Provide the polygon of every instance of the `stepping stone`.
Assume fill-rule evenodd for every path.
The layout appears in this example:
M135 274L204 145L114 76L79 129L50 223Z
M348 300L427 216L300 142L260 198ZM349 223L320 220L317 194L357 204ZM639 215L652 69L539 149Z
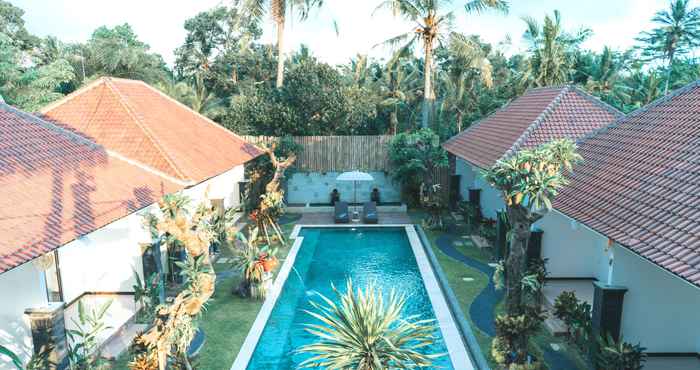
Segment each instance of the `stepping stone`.
M550 343L550 347L555 351L559 351L561 348L559 344L554 343Z
M474 278L467 277L463 277L462 280L466 282L471 282L475 280Z
M456 246L464 246L465 244L464 242L458 241L454 243Z
M488 266L495 268L500 264L497 263L488 263Z
M462 235L461 238L464 239L469 239L472 238L468 235Z
M227 263L229 262L229 258L225 258L225 257L223 258L219 258L217 261L217 263Z

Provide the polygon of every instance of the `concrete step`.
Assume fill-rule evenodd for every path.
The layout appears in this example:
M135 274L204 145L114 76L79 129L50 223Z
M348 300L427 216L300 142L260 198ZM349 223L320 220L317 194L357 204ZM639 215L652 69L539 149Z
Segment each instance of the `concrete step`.
M127 350L136 336L140 333L146 330L147 326L146 324L137 324L132 320L125 325L114 335L103 346L100 354L102 358L109 360L116 360L120 354Z
M564 336L567 334L566 325L561 320L554 316L554 312L553 305L549 300L545 299L544 308L547 312L547 318L544 323L545 327L552 335L557 336Z

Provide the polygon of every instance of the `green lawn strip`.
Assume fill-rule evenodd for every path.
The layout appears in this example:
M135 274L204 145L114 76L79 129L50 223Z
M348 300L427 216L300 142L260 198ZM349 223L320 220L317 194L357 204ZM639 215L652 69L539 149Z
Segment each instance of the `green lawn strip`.
M206 341L198 360L199 368L215 370L229 370L251 327L262 305L262 301L242 298L231 292L238 285L240 277L231 277L217 285L216 292L208 304L205 312L199 321L199 325L204 331L206 335Z

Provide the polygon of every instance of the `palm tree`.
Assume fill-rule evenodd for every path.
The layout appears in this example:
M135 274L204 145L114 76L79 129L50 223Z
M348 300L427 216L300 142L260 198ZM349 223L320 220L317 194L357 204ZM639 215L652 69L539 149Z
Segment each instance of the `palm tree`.
M189 107L193 110L208 117L213 119L224 114L226 103L225 99L220 98L207 87L203 78L202 73L197 73L193 76L191 84L185 81L178 81L168 80L158 85L161 91Z
M529 45L530 58L526 60L525 70L520 83L527 87L534 86L550 86L569 82L569 74L573 61L572 55L575 48L592 34L589 29L583 29L574 34L570 34L564 31L561 24L561 16L558 10L554 10L553 17L545 16L542 26L536 19L529 17L522 17L527 26L523 37Z
M660 26L649 31L643 32L637 39L642 45L642 55L650 59L665 59L667 63L667 73L664 90L664 96L668 91L673 62L676 57L687 53L694 47L700 45L700 7L690 8L688 0L670 0L669 9L658 11L651 20Z
M420 88L421 71L414 61L407 55L396 54L392 59L388 61L382 74L382 79L379 81L380 85L379 89L381 94L382 99L379 104L382 108L389 109L390 134L397 134L399 122L399 113L402 108L409 107L410 103L414 100L416 93Z
M342 293L332 286L340 302L336 303L320 294L323 303L311 302L315 310L305 312L321 322L321 324L307 324L306 332L318 337L318 342L305 345L298 352L314 355L301 363L300 368L315 368L373 370L396 368L431 367L433 360L444 355L422 353L434 344L435 338L433 334L436 330L433 320L421 320L414 316L402 318L401 314L406 301L405 296L398 296L393 289L386 300L381 290L370 284L363 290L354 290L350 279L346 283L346 291Z
M491 88L493 84L491 63L487 57L487 53L477 39L468 37L458 33L451 33L449 44L449 67L440 76L445 90L439 107L442 112L454 112L458 132L462 131L462 124L464 113L476 103L475 96L469 94L474 89L477 78L486 88Z
M430 126L435 99L435 94L432 81L433 65L433 51L436 43L442 43L443 39L449 34L454 16L454 11L441 12L453 1L449 0L385 0L376 9L389 8L394 14L402 17L408 21L418 23L415 28L407 32L385 41L384 44L394 47L399 46L399 54L405 49L412 51L416 44L421 43L423 48L424 68L424 79L422 121L422 125L425 129ZM508 9L508 4L506 0L471 0L466 3L465 8L468 13L480 13L488 9L495 9L505 13Z
M586 90L598 96L603 100L621 109L623 108L625 102L629 100L629 88L623 82L623 72L627 70L630 58L629 52L621 54L613 51L606 45L600 55L596 57L586 74L587 79L585 84Z
M321 7L323 4L323 0L236 0L236 5L242 1L242 8L244 13L244 17L249 17L257 22L262 22L262 19L268 8L276 27L277 33L277 49L278 53L276 85L278 89L283 86L284 74L284 29L287 16L287 9L291 14L296 10L301 20L306 20L311 9L315 7Z
M659 97L661 92L661 80L655 71L650 71L646 73L640 70L636 70L631 75L626 83L630 91L630 105L627 110L631 110L639 108L650 103Z

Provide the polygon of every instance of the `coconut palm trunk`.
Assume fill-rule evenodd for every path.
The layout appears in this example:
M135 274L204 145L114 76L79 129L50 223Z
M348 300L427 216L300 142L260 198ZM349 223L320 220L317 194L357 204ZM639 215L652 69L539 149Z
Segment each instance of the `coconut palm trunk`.
M432 68L433 46L434 36L429 34L425 36L425 43L424 82L424 97L422 115L422 128L429 128L432 121L435 98L435 95L432 84Z
M271 11L273 19L276 24L277 32L277 43L278 55L277 66L276 87L280 89L283 85L284 77L284 39L285 17L286 0L273 0L271 4Z
M668 94L669 85L671 76L673 63L674 59L674 51L669 52L669 60L667 68L668 69L666 78L664 91L664 95Z

